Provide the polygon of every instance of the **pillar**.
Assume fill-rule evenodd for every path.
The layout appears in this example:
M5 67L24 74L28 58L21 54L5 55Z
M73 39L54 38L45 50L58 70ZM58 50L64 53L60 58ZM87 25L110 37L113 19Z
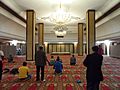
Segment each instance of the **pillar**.
M95 10L88 10L86 16L87 16L86 19L87 20L86 23L86 34L87 38L86 36L87 43L86 41L87 45L87 54L93 53L92 52L92 48L95 44L96 37L95 34Z
M38 41L39 45L43 45L44 47L44 24L42 23L38 23Z
M78 54L79 56L83 56L83 23L78 23L78 47L77 51L78 49Z
M34 60L35 50L35 14L34 10L27 10L26 12L27 16L26 14L27 19L26 26L26 59L27 61L31 61Z

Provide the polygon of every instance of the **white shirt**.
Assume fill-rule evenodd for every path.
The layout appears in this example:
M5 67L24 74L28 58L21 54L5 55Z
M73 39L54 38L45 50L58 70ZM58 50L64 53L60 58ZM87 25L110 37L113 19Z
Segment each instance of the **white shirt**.
M0 50L0 61L2 61L1 55L2 56L4 56L4 54L2 50Z

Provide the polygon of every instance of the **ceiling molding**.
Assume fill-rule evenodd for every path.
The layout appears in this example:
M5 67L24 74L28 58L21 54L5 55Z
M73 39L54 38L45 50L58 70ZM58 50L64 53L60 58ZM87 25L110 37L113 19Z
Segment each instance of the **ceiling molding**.
M106 12L95 21L95 23L97 23L109 15L116 10L120 8L120 2L114 6Z
M25 23L26 23L26 20L13 10L5 4L4 3L0 1L0 7L1 7L16 17Z

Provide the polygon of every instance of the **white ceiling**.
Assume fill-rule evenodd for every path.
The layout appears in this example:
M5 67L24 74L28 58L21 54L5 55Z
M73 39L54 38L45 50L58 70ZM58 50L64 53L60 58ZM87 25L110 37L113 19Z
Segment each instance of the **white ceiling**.
M85 20L81 20L87 18L86 17L86 12L88 9L92 9L96 10L97 14L96 12L96 18L103 14L105 9L105 8L104 9L104 10L102 9L103 7L106 7L110 8L114 5L115 2L117 3L118 1L119 0L114 0L114 1L113 0L0 0L2 1L6 4L11 8L17 12L25 18L26 18L25 13L26 10L31 9L35 10L36 14L36 18L41 17L47 16L51 13L58 9L59 5L59 2L61 1L62 3L62 7L68 10L73 16L77 16L81 18L82 19L79 21L77 22L85 22ZM106 6L105 5L106 3L110 3L113 2L114 2L114 3L112 3L113 4L109 7L108 6L110 5ZM37 22L43 22L38 20L37 20ZM46 23L45 21L44 23Z
M37 18L38 17L48 16L51 12L54 12L59 6L59 2L60 0L12 0L10 1L15 1L16 4L20 6L20 8L24 11L28 9L32 9L35 10ZM63 2L62 5L64 7L70 10L68 11L71 12L73 15L78 16L81 18L85 18L86 14L85 16L87 10L90 9L95 9L97 11L108 1L110 0L61 0L61 2Z
M74 25L75 28L77 28L77 24L78 22L83 23L85 23L86 19L86 12L88 9L92 9L96 10L96 18L98 18L100 16L109 9L117 3L120 1L118 0L0 0L2 1L6 4L11 8L14 10L23 17L26 18L26 10L33 9L36 13L36 21L37 23L42 22L45 24L45 33L47 32L52 33L50 32L54 29L52 28L48 30L47 27L48 25L48 27L53 24L50 23L42 20L37 20L37 18L46 17L44 16L49 16L50 14L51 13L58 9L59 7L60 2L62 3L62 7L65 9L66 9L74 16L76 16L82 18L78 21L75 21L68 24L70 25ZM71 30L74 28L72 27L73 28L68 28L68 30L72 31L77 33L78 32ZM104 10L103 8L104 6Z
M62 3L62 6L63 8L68 10L73 16L76 16L81 18L81 20L68 24L68 33L77 33L78 27L78 22L81 23L85 23L86 21L86 12L88 9L92 9L96 10L96 15L95 17L96 19L102 15L112 7L119 2L120 2L120 0L0 0L3 2L20 15L25 18L26 18L26 10L32 9L34 10L36 14L36 18L40 17L44 17L49 15L49 14L53 12L59 8L59 1L63 2ZM54 27L53 24L50 23L45 21L35 19L37 23L42 22L45 24L45 29L44 29L46 34L50 33L54 33L53 30Z

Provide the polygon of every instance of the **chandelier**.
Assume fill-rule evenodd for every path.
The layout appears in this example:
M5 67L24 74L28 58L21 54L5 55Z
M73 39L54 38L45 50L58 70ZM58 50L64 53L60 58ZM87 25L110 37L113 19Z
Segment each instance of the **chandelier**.
M50 16L46 17L42 17L41 19L48 21L54 24L55 26L53 29L55 30L55 34L58 36L62 36L66 35L68 29L66 25L72 21L73 20L80 20L80 18L79 17L75 17L70 14L69 12L65 12L62 8L61 2L60 1L59 9L55 12L51 13Z
M73 20L78 20L81 18L73 16L68 12L65 12L62 7L61 2L60 3L59 9L55 12L51 13L50 16L46 17L42 17L41 19L46 20L56 25L64 25L69 23Z
M67 26L63 25L57 25L53 28L55 31L56 36L65 36L67 32L68 29Z

